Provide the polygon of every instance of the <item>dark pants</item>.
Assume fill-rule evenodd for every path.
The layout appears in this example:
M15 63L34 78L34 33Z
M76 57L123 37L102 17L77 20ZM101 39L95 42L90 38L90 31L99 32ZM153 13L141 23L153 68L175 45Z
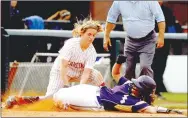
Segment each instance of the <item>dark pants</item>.
M143 75L147 75L153 78L153 71L151 67L151 66L155 52L156 44L156 36L155 32L152 32L144 38L143 38L140 40L134 39L130 37L127 37L125 40L125 47L124 45L125 56L127 56L126 64L125 77L129 79L134 78L135 78L135 74L136 62L137 64L136 58L139 57L140 61L140 72L139 76Z
M165 86L163 82L163 76L166 66L167 59L169 54L170 48L170 44L168 40L165 40L165 43L163 47L161 48L156 49L156 50L153 61L152 68L154 72L154 79L156 83L157 87L156 89L156 93L162 92L166 92L167 91Z

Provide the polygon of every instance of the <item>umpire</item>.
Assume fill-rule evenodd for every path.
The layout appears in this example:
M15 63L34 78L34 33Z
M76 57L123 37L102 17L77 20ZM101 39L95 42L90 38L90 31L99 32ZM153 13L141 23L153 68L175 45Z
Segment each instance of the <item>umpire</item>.
M127 35L125 39L124 52L125 56L127 57L126 62L126 64L125 77L129 79L134 78L135 78L135 74L136 60L138 57L140 60L140 72L139 76L142 75L147 75L153 78L153 71L151 67L155 51L156 45L157 42L157 48L159 48L163 47L164 43L165 21L165 19L163 13L159 4L157 1L114 1L108 13L105 30L104 35L104 40L103 45L104 49L108 51L108 46L111 46L110 36L110 32L115 28L115 24L119 15L121 14L123 20L123 24L124 28L126 31ZM155 20L157 21L159 29L159 34L157 38L154 30L155 24Z

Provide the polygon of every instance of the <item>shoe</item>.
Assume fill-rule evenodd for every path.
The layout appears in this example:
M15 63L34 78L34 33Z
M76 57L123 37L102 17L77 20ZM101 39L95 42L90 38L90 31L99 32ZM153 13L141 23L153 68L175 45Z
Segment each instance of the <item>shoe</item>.
M166 98L159 93L156 93L157 99L162 100L166 100Z
M39 100L39 98L37 95L36 97L30 96L20 96L22 97L14 96L10 96L5 103L5 106L4 107L8 109L12 108L14 105L20 105L32 103Z
M8 109L13 107L13 106L17 104L16 97L17 96L10 96L6 101L4 107Z

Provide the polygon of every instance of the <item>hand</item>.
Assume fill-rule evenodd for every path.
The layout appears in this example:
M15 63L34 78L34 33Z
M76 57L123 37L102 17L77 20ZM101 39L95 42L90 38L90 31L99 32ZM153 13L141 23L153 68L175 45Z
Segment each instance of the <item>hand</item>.
M180 114L184 115L184 113L182 111L173 109L168 109L168 112L171 114Z
M164 45L164 39L159 37L158 36L157 44L157 48L162 48Z
M112 46L111 43L111 42L110 38L105 36L103 40L103 48L107 51L109 51L108 46Z

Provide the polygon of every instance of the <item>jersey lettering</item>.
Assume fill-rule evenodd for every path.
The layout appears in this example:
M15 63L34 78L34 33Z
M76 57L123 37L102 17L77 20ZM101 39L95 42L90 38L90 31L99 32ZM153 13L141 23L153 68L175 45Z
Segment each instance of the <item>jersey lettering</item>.
M76 68L84 68L85 65L81 63L71 62L69 60L69 64L68 65L73 67Z

